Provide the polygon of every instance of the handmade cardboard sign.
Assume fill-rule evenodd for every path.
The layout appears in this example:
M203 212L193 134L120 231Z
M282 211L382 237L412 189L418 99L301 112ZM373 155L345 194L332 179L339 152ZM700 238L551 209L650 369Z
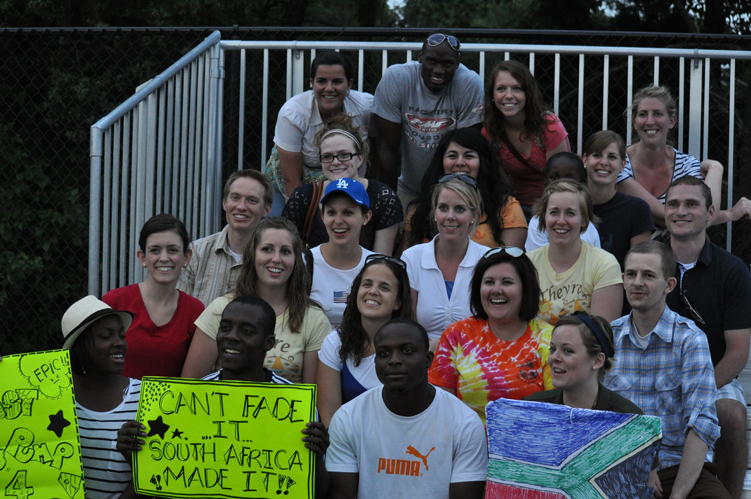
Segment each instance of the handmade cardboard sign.
M143 377L137 420L145 425L148 436L141 451L134 453L133 468L136 491L141 494L167 497L276 498L301 498L312 499L314 488L315 454L303 446L301 429L315 418L316 385L289 385L225 381L215 382L188 379Z
M661 425L658 417L579 409L554 404L500 399L488 404L486 409L489 450L490 455L485 498L561 499L566 498L588 499L601 498L652 498L652 491L648 484L649 475L661 437Z
M58 350L5 356L0 363L0 494L18 499L55 498L84 499L83 474L75 404L68 351Z

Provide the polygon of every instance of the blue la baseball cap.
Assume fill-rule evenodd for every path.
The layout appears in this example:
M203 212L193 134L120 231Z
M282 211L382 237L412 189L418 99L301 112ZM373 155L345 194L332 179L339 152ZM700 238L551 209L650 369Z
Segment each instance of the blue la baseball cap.
M370 204L369 197L365 188L359 181L349 178L339 178L341 179L331 181L326 188L320 203L324 203L327 197L331 194L337 192L343 192L353 199L358 204L370 208Z

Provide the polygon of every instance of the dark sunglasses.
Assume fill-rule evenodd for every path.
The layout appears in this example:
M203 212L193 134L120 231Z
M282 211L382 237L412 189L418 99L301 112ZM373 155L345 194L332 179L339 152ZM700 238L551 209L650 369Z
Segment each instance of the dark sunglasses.
M494 248L486 252L483 256L483 258L488 258L496 254L503 252L507 254L513 258L518 258L524 254L524 250L520 248L516 247L506 246Z
M449 46L455 51L459 51L460 47L460 43L458 39L454 36L437 33L429 36L426 41L429 46L434 47L439 45L445 41L448 41Z
M365 265L372 261L385 260L395 264L399 267L406 272L407 268L406 263L400 259L382 254L376 254L372 254L367 256L365 260Z
M476 190L478 189L476 180L467 174L462 174L452 173L444 175L439 178L438 183L442 183L447 182L454 179L458 180L472 187Z
M692 305L684 293L683 289L680 289L679 293L681 298L682 303L686 308L692 316L695 321L701 324L705 324L705 322L701 316L698 312Z

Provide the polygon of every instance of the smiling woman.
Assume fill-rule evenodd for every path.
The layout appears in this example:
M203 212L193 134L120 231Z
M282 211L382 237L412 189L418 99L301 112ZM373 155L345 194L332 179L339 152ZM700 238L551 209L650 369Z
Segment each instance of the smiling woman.
M130 349L124 365L124 375L138 379L144 376L180 376L196 327L194 322L204 310L202 302L175 288L181 273L192 257L188 244L190 239L183 223L168 213L152 217L144 224L139 237L138 260L149 275L144 282L115 289L105 294L102 300L113 308L130 311L134 316L133 323L126 333Z
M506 174L510 177L516 189L514 194L530 219L532 206L542 194L547 160L558 152L570 151L568 134L560 120L551 112L545 109L537 82L526 66L516 61L509 60L501 63L494 68L489 77L485 86L484 120L482 133L491 141L493 148L497 151Z
M114 310L103 302L90 295L81 299L69 307L62 318L61 327L65 340L63 348L70 351L71 365L80 438L86 497L94 499L112 499L120 497L134 497L131 465L111 446L124 419L135 419L139 401L141 382L122 375L128 351L126 331L131 324L132 316L131 312Z
M365 260L364 266L351 283L351 292L347 297L341 325L328 335L318 354L320 363L318 370L317 383L319 388L318 409L323 423L328 426L333 415L342 404L351 400L367 390L381 384L376 375L373 339L380 328L394 317L413 318L409 279L406 270L406 264L402 261L385 255L371 254Z
M342 113L350 117L356 127L361 128L363 139L367 141L373 95L352 90L354 74L353 67L347 56L340 52L327 51L319 53L311 64L310 79L311 90L298 94L285 103L279 112L274 137L274 146L264 172L275 187L273 215L281 214L286 199L302 184L320 180L323 176L315 136L334 115ZM359 173L364 175L366 166L363 162Z
M548 352L551 326L536 318L540 291L535 269L521 248L502 247L487 251L477 264L471 281L470 298L473 316L450 325L441 335L429 376L429 382L458 396L485 421L485 406L491 401L501 398L519 399L534 392L552 388L548 358Z
M182 377L199 378L211 373L217 358L216 340L223 310L236 296L247 295L260 297L272 307L276 315L275 342L266 354L263 366L280 376L293 382L315 383L317 363L317 352L331 327L319 304L309 298L310 279L302 257L302 243L294 227L288 220L278 217L270 217L261 221L253 231L243 253L242 265L235 290L212 301L204 312L196 321L197 330L182 372Z
M364 186L356 180L349 178L341 178L326 187L321 203L323 222L329 237L329 241L311 250L310 254L313 261L313 274L311 298L322 305L327 316L333 327L337 327L341 322L352 282L365 263L366 257L373 253L359 245L361 231L371 218L370 201Z
M553 325L560 317L579 311L585 311L604 317L608 320L614 320L621 315L623 297L621 271L617 260L609 253L581 240L580 235L590 223L595 222L591 198L585 186L571 179L559 179L548 185L535 208L535 215L539 216L540 230L547 230L550 243L529 253L529 257L537 269L541 286L540 303L538 317Z
M467 292L473 269L487 248L471 240L469 235L474 233L480 219L482 203L475 180L467 175L450 174L443 177L431 190L431 209L430 217L438 234L429 242L416 245L404 251L402 257L407 264L412 290L412 299L417 321L426 329L431 340L431 350L434 350L438 339L446 327L453 322L468 317L471 311Z
M369 145L364 139L361 129L355 126L351 118L341 114L328 121L327 125L316 134L315 141L319 151L324 178L317 183L307 183L295 189L284 208L283 215L294 223L306 244L311 248L327 242L329 238L319 207L319 199L324 189L333 181L343 178L351 178L363 184L367 192L372 213L372 219L360 232L359 244L364 248L388 255L392 255L396 234L403 217L402 206L396 193L387 185L377 180L364 178L359 172L361 165L368 160Z

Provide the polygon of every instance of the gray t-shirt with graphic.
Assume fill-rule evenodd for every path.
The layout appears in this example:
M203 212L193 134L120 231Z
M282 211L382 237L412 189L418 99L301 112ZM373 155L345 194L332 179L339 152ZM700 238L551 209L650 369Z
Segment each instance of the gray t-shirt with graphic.
M482 121L483 88L481 79L477 73L460 64L450 84L439 93L434 94L426 87L420 74L421 64L413 61L404 64L392 65L386 71L375 92L374 107L373 112L386 120L397 123L402 123L401 160L402 169L399 181L399 189L417 194L421 193L421 182L431 160L435 149L443 134L451 129L469 127Z

